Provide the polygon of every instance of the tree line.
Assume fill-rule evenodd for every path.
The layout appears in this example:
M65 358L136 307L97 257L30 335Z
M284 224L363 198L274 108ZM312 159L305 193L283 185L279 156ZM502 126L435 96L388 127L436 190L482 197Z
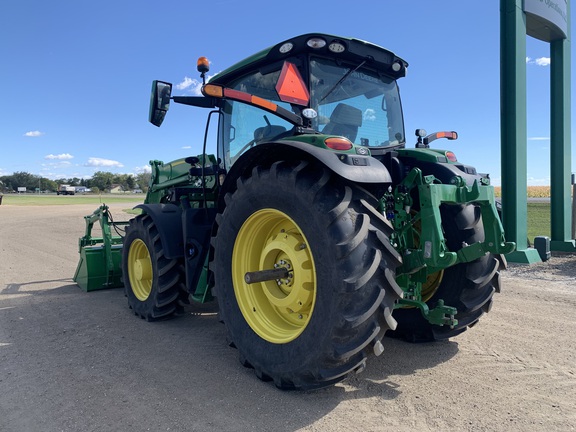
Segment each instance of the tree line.
M10 175L0 176L0 191L4 192L17 191L19 187L24 187L29 191L56 192L60 184L64 184L78 187L83 186L90 189L95 193L104 192L108 192L115 186L120 185L124 191L131 191L136 189L140 189L145 192L147 191L150 178L150 173L141 173L136 175L128 174L115 174L110 172L98 171L90 178L62 178L53 180L25 172L15 172Z

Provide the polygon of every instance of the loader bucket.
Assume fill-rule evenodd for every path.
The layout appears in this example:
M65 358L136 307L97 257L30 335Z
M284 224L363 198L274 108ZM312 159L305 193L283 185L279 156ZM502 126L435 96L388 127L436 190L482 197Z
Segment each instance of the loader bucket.
M112 236L110 226L125 226L129 222L112 222L107 206L104 204L90 215L85 216L86 226L86 234L79 239L79 251L80 257L73 280L86 292L110 288L117 288L123 286L121 266L123 236ZM95 221L99 221L102 229L102 237L91 237L91 231Z

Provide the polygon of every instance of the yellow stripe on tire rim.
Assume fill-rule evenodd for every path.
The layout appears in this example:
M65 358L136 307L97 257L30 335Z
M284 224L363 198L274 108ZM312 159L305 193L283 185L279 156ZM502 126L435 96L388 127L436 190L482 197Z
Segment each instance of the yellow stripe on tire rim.
M421 293L422 297L422 301L427 302L431 299L438 289L443 279L444 274L444 270L441 270L435 273L427 275L426 281L422 285L422 289Z
M243 224L235 241L232 260L232 278L236 299L242 314L252 330L262 338L272 343L283 344L295 340L304 330L309 323L315 306L317 285L314 261L308 242L298 225L286 214L275 209L263 209L252 214ZM284 266L289 272L288 278L250 284L246 283L244 277L247 272L273 269Z
M137 299L141 301L146 301L151 293L152 287L153 269L149 251L144 241L137 239L131 243L128 258L128 267L129 279L132 290Z

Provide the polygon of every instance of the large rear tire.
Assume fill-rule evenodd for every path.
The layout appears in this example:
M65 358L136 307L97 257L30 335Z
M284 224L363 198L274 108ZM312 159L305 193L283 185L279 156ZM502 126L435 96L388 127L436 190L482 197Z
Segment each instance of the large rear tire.
M396 330L388 333L390 336L402 338L411 342L423 342L447 339L458 335L476 324L483 314L489 312L492 306L494 292L500 292L500 268L506 264L503 257L488 254L472 262L459 264L436 274L430 280L430 284L424 291L428 296L427 305L431 308L435 307L438 300L443 299L445 304L456 307L458 311L456 318L459 324L453 328L430 324L417 308L403 308L395 310L394 317L398 323ZM448 247L452 252L461 249L464 243L469 244L484 240L484 231L480 210L476 205L442 205L441 210L444 232Z
M367 353L375 349L380 354L380 340L386 329L396 327L390 312L401 291L395 281L395 269L400 263L400 257L388 242L389 226L374 208L376 201L370 194L356 186L340 180L324 167L310 163L277 162L270 167L256 167L249 177L238 180L236 190L226 196L226 208L217 218L218 230L213 243L215 250L212 266L221 319L225 323L230 341L238 350L241 363L252 368L261 380L272 380L280 389L314 389L339 382L351 373L364 369ZM270 269L275 267L289 268L289 276L280 279L249 284L244 280L245 273Z
M148 321L152 321L170 317L181 308L179 301L181 294L181 266L177 259L169 259L164 256L164 248L156 225L148 214L142 214L131 220L127 228L123 246L122 267L125 290L129 305L135 314Z

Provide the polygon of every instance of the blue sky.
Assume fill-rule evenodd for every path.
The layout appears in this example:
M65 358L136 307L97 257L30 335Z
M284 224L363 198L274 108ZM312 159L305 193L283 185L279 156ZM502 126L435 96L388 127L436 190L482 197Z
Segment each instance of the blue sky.
M492 175L494 185L500 182L499 81L499 0L477 2L413 0L352 3L340 0L290 3L265 0L215 0L203 3L179 0L151 1L23 0L1 0L0 42L2 97L0 104L0 176L23 171L49 178L89 177L97 170L135 174L147 168L150 159L170 160L200 153L207 114L206 110L174 104L160 129L147 122L151 80L158 78L178 85L173 94L191 94L197 82L196 61L200 55L211 59L211 75L262 49L295 35L317 31L362 39L387 47L409 62L408 75L399 81L409 146L414 145L413 130L457 130L458 141L438 141L433 144L454 150L460 160ZM532 185L549 184L549 44L528 37L527 45L528 97L528 183Z

